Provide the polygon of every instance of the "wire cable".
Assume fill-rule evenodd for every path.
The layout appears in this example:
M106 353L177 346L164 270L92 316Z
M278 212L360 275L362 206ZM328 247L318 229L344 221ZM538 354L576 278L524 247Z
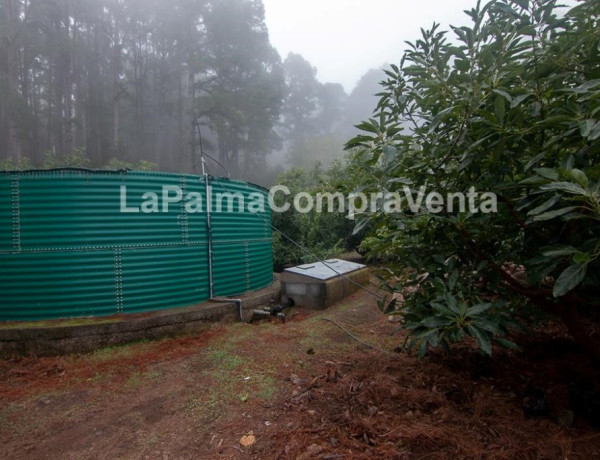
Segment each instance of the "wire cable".
M366 292L379 299L384 301L385 297L371 290L352 279L344 274L339 272L324 260L317 260L317 262L321 263L339 276L355 285ZM270 227L281 235L286 239L312 258L319 258L307 248L297 242L277 228L271 223Z
M314 254L308 249L287 235L282 231L274 226L272 222L267 222L265 218L257 213L253 213L259 216L265 224L269 225L271 229L275 231L298 248L305 254L315 259L331 270L339 276L355 285L366 292L381 300L385 300L387 298L371 290L345 275L345 274L339 272L324 260L319 260L319 257ZM224 169L227 173L229 179L231 178L229 171L217 160L203 151L202 138L199 120L201 116L197 115L194 118L194 122L198 131L201 156L206 155ZM222 184L227 191L231 193L231 190L226 185ZM210 175L210 170L206 164L204 165Z
M209 158L216 163L227 173L227 177L231 179L231 175L228 169L221 163L213 157L205 152L204 153L203 147L201 131L199 119L200 119L200 115L196 115L194 118L194 123L196 127L198 132L200 151L201 157L205 156Z
M320 318L323 320L331 323L336 326L353 339L359 343L370 348L385 354L393 356L397 356L397 354L391 352L368 343L364 341L357 337L341 325L335 321L329 318Z
M229 170L221 163L213 157L205 152L204 151L203 155L209 158L220 166L227 174L227 178L230 179L231 177Z
M310 250L287 235L282 231L273 225L272 222L268 222L263 216L257 213L252 213L262 219L264 223L270 226L270 228L278 233L287 240L297 247L305 254L315 259L331 270L337 275L353 284L373 296L380 300L385 300L386 297L371 290L337 270L324 260L319 260L319 257L314 254ZM221 184L229 193L233 192L225 184Z

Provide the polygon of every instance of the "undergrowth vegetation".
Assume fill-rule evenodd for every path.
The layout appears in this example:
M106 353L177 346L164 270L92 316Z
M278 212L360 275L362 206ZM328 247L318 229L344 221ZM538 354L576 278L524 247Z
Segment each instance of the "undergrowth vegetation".
M306 193L312 197L317 197L319 193L338 193L346 194L357 181L347 175L346 165L338 160L325 170L319 163L311 170L296 167L280 175L276 182L288 188L291 194L278 193L274 195L275 204L280 207L290 204L286 212L273 212L274 240L274 260L275 270L279 271L286 265L292 265L300 263L308 263L329 258L342 252L355 249L360 242L360 234L354 234L354 224L344 212L329 212L325 205L320 211L316 205L307 213L300 212L292 204L294 197L301 193ZM301 209L308 206L306 200L300 201Z

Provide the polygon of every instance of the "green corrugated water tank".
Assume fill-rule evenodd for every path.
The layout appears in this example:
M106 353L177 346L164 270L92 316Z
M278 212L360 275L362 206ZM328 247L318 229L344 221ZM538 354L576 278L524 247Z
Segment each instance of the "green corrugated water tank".
M267 190L244 182L220 178L155 172L103 171L62 169L45 171L0 172L0 320L32 320L113 315L123 313L136 313L192 305L211 298L211 275L213 297L235 295L269 286L273 282L272 239ZM209 208L206 198L207 191L211 204Z

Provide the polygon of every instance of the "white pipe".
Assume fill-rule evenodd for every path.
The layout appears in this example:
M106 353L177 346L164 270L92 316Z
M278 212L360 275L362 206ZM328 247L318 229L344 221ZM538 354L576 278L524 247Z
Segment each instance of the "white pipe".
M239 311L239 317L241 322L245 322L243 316L242 300L240 299L226 298L212 298L211 296L210 301L222 303L228 303L232 302L237 304Z

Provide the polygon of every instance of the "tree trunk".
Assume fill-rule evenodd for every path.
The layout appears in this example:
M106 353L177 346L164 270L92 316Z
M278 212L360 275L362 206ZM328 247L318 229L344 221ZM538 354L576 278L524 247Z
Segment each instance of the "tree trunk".
M64 138L65 128L65 103L66 97L65 93L67 69L65 67L67 63L65 57L65 51L62 47L63 29L62 24L62 14L56 21L53 26L54 51L52 55L53 60L52 65L52 72L53 76L52 81L55 111L53 119L53 147L55 148L57 157L61 157L68 153L65 149Z
M71 16L69 7L69 3L66 3L63 19L64 23L63 28L63 39L66 49L63 50L62 62L63 82L62 92L63 102L62 124L63 136L63 154L68 155L73 153L73 144L72 123L73 113L72 106L73 84L72 50L73 46L70 33L71 27Z
M73 47L72 64L74 71L73 77L74 105L73 130L74 142L75 148L80 148L86 145L86 136L85 101L84 76L85 60L81 59L80 54L76 52L77 48L85 46L85 42L80 31L80 22L75 18L73 30ZM89 152L86 153L89 158Z
M173 149L176 159L176 166L178 171L186 171L184 149L184 141L187 137L185 131L184 117L185 109L185 99L183 93L183 79L184 77L183 72L180 72L177 79L178 83L177 90L177 137L174 142Z
M165 134L164 117L164 109L166 101L165 92L165 88L162 69L163 64L160 60L154 64L153 75L153 88L152 101L155 108L154 113L153 122L155 129L153 129L153 157L152 161L162 167L161 161L162 159L162 147Z
M112 141L113 145L113 150L116 157L120 157L120 100L121 96L120 79L120 57L121 53L119 44L116 44L113 52L113 137ZM115 34L115 40L119 39Z
M24 157L31 159L34 157L35 145L35 133L37 121L34 114L34 96L32 93L32 87L30 79L30 63L33 61L31 47L29 43L25 42L22 48L22 57L19 70L21 85L21 92L23 104L26 108L27 112L27 121L25 124L26 131L24 141L26 145L22 147L22 153ZM25 16L24 21L29 20Z
M229 170L229 157L228 153L229 149L227 139L223 131L219 132L217 129L218 143L218 155L219 161L223 167Z
M134 138L135 160L141 160L146 148L144 112L144 80L146 71L141 41L136 41L133 46L134 50L133 63L135 96L134 100L135 114L135 124L136 128Z
M240 168L239 169L240 161L240 145L238 133L234 130L231 156L229 164L229 170L231 175L237 177L239 176Z
M2 43L1 45L5 52L5 67L4 71L6 82L6 89L5 112L7 127L8 140L7 145L7 157L19 162L21 159L21 147L18 129L18 103L19 99L18 88L19 53L18 38L20 24L19 11L19 2L16 0L2 0L2 7L5 12L5 16L8 27L2 35Z
M86 108L87 130L87 149L89 157L98 164L104 164L102 148L101 135L102 93L102 86L99 63L101 58L100 53L100 42L101 26L96 23L88 34L90 43L92 50L88 58L88 103Z
M121 28L118 13L114 17L113 31L112 76L112 110L113 114L112 135L112 149L115 157L120 158L121 154L120 149L120 132L121 94L121 84L120 80L121 70L121 52L123 45L121 37Z
M187 124L188 128L188 137L189 141L187 147L187 157L193 173L199 174L200 170L198 163L196 159L195 150L196 146L195 131L196 128L192 122L191 118L194 112L194 108L196 93L194 70L191 67L191 58L188 67L188 87L187 108L186 113L190 116L190 120Z
M570 334L575 340L586 352L596 365L600 365L600 343L593 339L587 330L579 313L578 308L575 304L570 304L566 305L562 305L559 311L561 318L567 327Z

